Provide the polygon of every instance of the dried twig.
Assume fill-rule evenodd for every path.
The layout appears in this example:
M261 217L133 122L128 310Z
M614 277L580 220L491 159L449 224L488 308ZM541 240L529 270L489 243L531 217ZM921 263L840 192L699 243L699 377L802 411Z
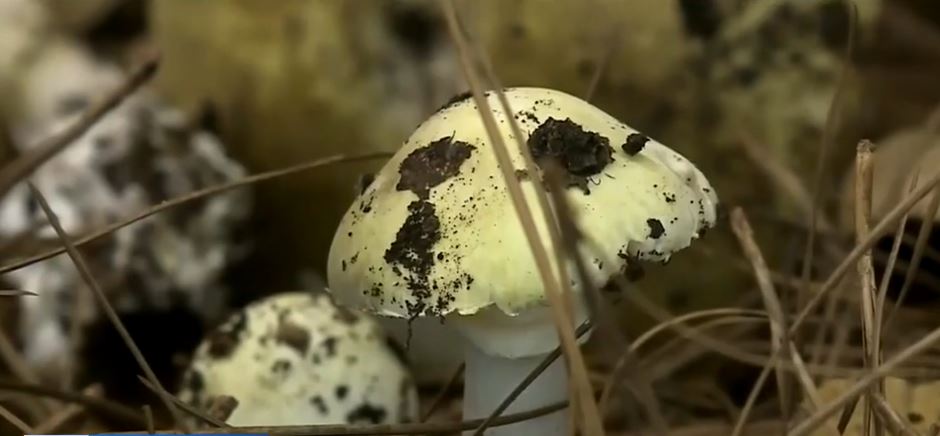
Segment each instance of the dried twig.
M787 336L787 322L785 313L771 279L771 275L763 255L753 236L753 231L743 210L737 207L731 213L731 222L732 228L746 256L750 260L766 308L771 320L772 348L774 355L788 355L793 362L793 366L799 376L798 378L807 394L814 404L819 401L816 387L808 371L793 342ZM781 405L785 419L789 417L790 392L784 388L788 385L784 370L778 362L774 362L776 373ZM746 421L750 408L745 405L740 414L738 422L735 428L734 435L740 435ZM760 389L756 389L749 396L749 400L757 398L756 392Z
M21 419L14 414L4 406L0 405L0 416L6 420L14 426L24 434L34 434L30 426Z
M15 184L27 177L40 166L60 152L86 132L102 118L153 77L159 65L159 56L153 56L131 74L123 84L83 113L76 121L60 132L32 147L28 153L24 154L0 170L0 198L4 197Z
M448 380L440 389L431 402L426 412L421 417L419 422L426 422L443 403L448 394L453 388L462 376L466 368L465 363L461 363Z
M471 87L473 97L488 135L492 143L494 152L516 214L522 225L526 238L536 262L541 281L545 289L545 294L550 304L552 316L559 333L560 342L567 358L573 382L577 386L582 398L580 411L584 414L585 433L589 436L604 435L604 430L592 397L584 398L590 390L590 384L587 374L587 370L572 328L573 321L566 310L562 296L567 283L560 283L554 276L548 252L537 232L532 212L524 197L520 184L515 175L508 149L500 133L489 104L483 92L480 80L473 67L469 47L460 29L455 8L451 0L441 0L449 32L459 51L462 70Z
M562 170L555 165L548 163L545 170L546 180L550 186L549 190L557 214L563 251L569 255L570 259L560 259L560 265L566 260L572 261L576 267L582 286L583 292L590 297L593 314L593 323L606 326L606 331L617 332L618 328L615 318L603 305L599 290L592 286L586 263L580 253L579 246L582 236L580 229L572 218L573 212L564 194L565 190L562 177ZM654 430L661 435L667 434L669 429L649 378L637 364L637 360L632 352L633 348L618 334L612 334L614 341L609 345L626 350L622 359L623 364L632 375L630 385L637 398L642 404Z
M823 184L830 150L834 142L839 121L839 105L844 94L848 76L851 66L851 59L854 51L856 30L858 23L858 15L856 5L850 0L844 0L849 18L847 40L842 67L837 82L836 88L827 113L826 122L822 133L821 140L813 182L812 197L809 220L809 228L806 241L804 262L802 266L801 277L804 284L804 295L809 293L810 276L815 247L816 232L818 224L820 202L823 197Z
M624 28L623 23L619 21L613 25L610 31L610 42L606 45L606 49L602 55L599 63L592 76L585 93L585 101L591 101L594 97L604 76L607 72L612 61L620 50L622 45Z
M67 422L84 412L86 408L85 404L78 403L70 404L58 412L52 415L45 420L34 427L34 434L47 434L56 432L59 429ZM81 394L88 397L100 397L103 393L103 389L100 383L95 383L82 390Z
M24 290L0 290L0 297L6 297L27 296L39 296L35 292Z
M481 429L485 429L493 425L501 415L526 388L559 357L563 354L561 347L557 347L545 357L540 364L533 369L526 378L519 383L493 411L485 420L481 420L479 426L475 429L482 434ZM588 332L591 326L588 322L577 328L576 336L579 337Z
M155 425L153 416L152 409L149 405L143 405L142 410L146 423L147 434L155 434Z
M911 424L899 415L890 405L881 394L872 394L872 405L874 411L891 434L898 436L920 436L912 427Z
M808 316L828 293L834 289L848 271L852 264L856 262L864 252L870 249L877 241L891 227L918 202L938 185L940 185L940 171L931 177L925 184L914 191L885 215L879 223L873 228L866 239L855 246L846 257L835 269L794 319L790 329L791 336L799 328Z
M474 430L482 424L483 418L455 423L384 424L374 425L349 425L345 424L335 425L275 426L247 427L215 428L192 430L189 434L247 433L256 434L261 433L273 436L343 436L443 434ZM567 402L561 402L532 410L505 416L493 420L489 427L495 427L517 423L553 413L567 408ZM140 434L139 430L130 432L117 432L108 434ZM174 430L161 431L157 433L180 433Z
M813 220L813 201L812 196L806 188L798 175L772 155L765 152L758 146L756 140L748 135L743 134L739 143L744 153L757 168L763 171L770 181L784 194L791 199L793 203L809 220ZM834 227L825 216L816 216L816 222L820 231L826 233L832 232Z
M72 402L82 404L88 408L110 416L129 424L133 423L139 425L144 422L138 412L121 404L106 399L70 392L62 391L35 384L29 384L4 380L0 380L0 391L8 391L53 398L63 401Z
M646 331L630 344L629 349L623 352L621 358L616 361L603 387L599 407L602 413L607 409L613 389L619 382L627 368L627 360L631 353L635 353L656 335L671 327L675 323L684 323L701 318L712 317L720 317L716 321L726 322L730 321L739 321L745 317L761 317L766 318L766 313L762 311L734 308L719 308L698 311L687 313L664 322L659 323ZM699 329L706 328L700 324ZM763 322L761 318L757 319Z
M135 359L150 381L156 386L161 386L159 381L127 330L126 329L98 283L94 278L83 257L70 240L68 235L62 227L56 215L41 192L30 182L29 186L39 205L45 214L49 222L64 245L70 258L75 265L86 284L94 294L104 312L116 329ZM189 430L188 426L183 420L169 398L169 395L164 394L159 396L173 417L175 424L184 430Z
M12 374L21 380L33 384L40 384L40 378L34 370L33 366L29 364L25 358L16 347L10 338L3 329L0 329L0 359L9 369ZM50 413L55 408L54 404L44 399L36 399L36 401L32 401L30 405L36 408L40 416L44 416Z
M884 334L884 319L885 313L884 306L886 302L888 289L897 261L900 249L904 239L906 225L910 215L906 212L902 218L894 237L891 250L879 285L878 294L876 304L875 320L879 343L882 339ZM919 178L919 167L916 167L911 177L907 192L910 193L917 185Z
M206 412L200 410L185 403L175 396L166 391L160 386L155 385L143 377L138 376L138 381L149 390L161 398L167 397L171 401L173 405L191 416L200 420L214 428L221 428L230 429L233 428L223 421L213 416Z
M928 202L919 231L913 253L908 266L903 284L893 308L886 321L886 329L889 329L898 309L902 304L916 277L919 269L919 265L924 255L925 249L927 247L934 223L938 210L940 210L940 187L938 187Z
M392 153L384 152L375 152L356 155L336 155L317 159L281 169L264 172L233 181L209 187L163 202L122 221L107 226L90 234L75 240L73 245L80 247L98 240L112 233L117 230L164 211L199 199L256 183L334 164L357 162L389 157ZM0 274L5 274L10 272L56 256L67 251L64 247L53 249L19 261L0 267Z
M859 306L862 329L862 346L864 353L863 363L866 368L876 367L880 362L874 311L876 299L871 249L869 247L858 260L857 267L861 305ZM857 149L855 179L855 230L857 243L863 242L870 231L872 192L872 180L873 172L872 151L873 145L868 141L861 141ZM865 397L864 421L865 435L870 434L869 428L873 425L872 412L873 408L871 395ZM869 394L877 394L882 393L884 388L883 381L878 381ZM875 426L876 434L883 434L882 426Z

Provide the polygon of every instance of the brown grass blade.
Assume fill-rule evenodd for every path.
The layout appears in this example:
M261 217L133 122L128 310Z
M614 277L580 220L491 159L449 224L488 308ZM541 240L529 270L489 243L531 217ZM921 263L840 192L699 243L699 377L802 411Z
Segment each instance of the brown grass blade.
M814 255L820 203L824 195L823 188L825 175L831 149L835 140L836 132L840 119L838 110L844 94L855 46L858 21L858 13L856 5L850 0L844 0L849 18L847 33L847 41L841 70L837 81L835 93L828 109L826 120L822 135L812 187L812 199L809 220L809 226L805 249L804 261L802 267L801 276L804 286L804 296L809 294L810 273Z
M190 415L215 428L231 429L232 427L227 424L222 420L215 417L206 412L200 410L187 404L161 387L152 383L144 377L138 376L138 381L149 390L161 398L168 398L172 403L176 407Z
M940 208L940 187L937 187L927 205L926 212L920 228L918 234L913 253L906 272L905 279L894 306L886 321L886 329L890 329L890 326L899 307L901 306L915 279L925 252L934 223L934 218Z
M419 422L426 422L443 403L449 393L461 378L465 370L465 363L461 363L448 380L440 389L431 402L427 410L420 418Z
M280 169L260 173L237 180L209 187L163 202L122 221L114 223L80 238L74 241L75 247L80 247L98 240L122 228L161 212L190 202L238 188L280 177L286 176L334 164L363 161L388 157L392 154L385 151L358 155L337 155L321 158ZM67 251L63 246L11 263L0 268L0 274L4 274L56 256Z
M28 424L27 424L4 406L0 405L0 416L10 423L24 434L34 434L33 431Z
M473 430L482 423L484 419L477 419L454 423L422 423L400 424L358 425L341 424L337 425L274 426L215 428L192 430L189 434L247 433L256 434L261 433L273 436L349 436L396 435L449 434ZM495 427L516 423L557 412L568 407L567 402L561 402L532 410L505 416L493 420L490 426ZM108 434L139 434L140 430L129 432L116 432ZM177 430L161 430L157 433L164 433L177 434Z
M25 290L0 290L0 297L6 297L29 296L38 296L38 294L34 292Z
M21 380L33 384L40 384L40 378L25 358L16 347L6 332L0 329L0 358L12 374ZM44 399L36 399L36 401L30 401L30 406L35 407L42 417L48 414L56 407L53 403Z
M832 291L848 271L852 264L856 262L864 252L870 249L882 235L886 234L889 228L897 223L902 215L906 214L910 209L940 183L940 171L931 177L924 185L918 188L886 214L878 224L873 228L866 239L855 246L846 257L835 269L794 319L790 329L791 336L799 328L808 316L818 305L827 294Z
M921 436L912 427L910 423L900 416L890 405L881 394L873 394L872 401L874 411L891 434L897 436Z
M42 141L8 165L0 169L0 198L4 197L15 184L26 178L40 166L60 152L86 132L103 117L118 106L128 97L153 77L159 67L159 56L155 55L134 70L124 83L84 112L77 120L62 131Z
M715 321L722 323L738 321L747 317L766 317L766 312L746 309L732 308L717 308L691 312L657 324L646 331L630 344L629 349L624 351L613 367L603 387L599 407L602 414L606 411L613 391L613 387L619 384L627 368L627 362L631 355L638 352L641 347L655 336L669 328L675 323L686 323L701 318L718 317ZM698 326L699 329L705 329L708 322Z
M548 354L538 366L532 370L526 378L520 382L494 410L486 419L480 420L479 426L474 429L481 434L487 428L492 426L502 414L529 385L557 359L562 355L562 347L556 347L552 352ZM575 335L579 337L586 333L591 329L591 325L588 323L579 327Z
M872 252L870 248L862 254L858 261L857 268L861 306L859 306L862 329L862 346L864 354L863 364L867 368L872 368L879 364L874 315L875 300L876 300L872 259ZM855 178L855 230L857 243L863 242L870 232L873 166L872 155L873 144L866 140L862 140L857 147ZM864 420L864 434L869 436L873 423L873 407L871 395L866 395L865 399ZM883 382L879 381L872 389L871 394L883 393ZM883 429L875 426L875 431L879 434L883 434Z
M142 405L142 411L146 423L146 427L148 434L155 434L155 426L152 409L149 405Z
M7 391L52 398L63 401L81 404L88 408L128 423L141 424L144 422L138 412L119 403L113 402L104 398L100 398L71 392L62 391L35 384L29 384L4 380L0 380L0 391Z
M904 240L906 225L910 215L909 213L905 213L902 218L894 237L891 250L888 257L883 275L879 284L878 294L876 304L876 316L875 320L877 328L879 342L881 342L884 334L884 323L885 311L884 307L887 299L887 295L888 287L892 278L898 258L900 248ZM908 194L916 187L919 179L919 166L913 171L907 190Z
M772 338L772 349L775 354L787 355L789 350L788 345L790 341L786 338L787 322L783 307L774 288L766 262L753 236L753 231L742 208L734 208L730 216L732 229L738 240L747 259L751 262L761 295L770 320L770 327ZM791 395L787 388L789 384L784 370L775 362L779 398L784 420L788 420ZM741 418L746 420L746 415L742 412Z
M36 425L33 430L37 434L48 434L53 433L62 428L63 425L81 414L86 410L86 405L79 403L68 405L61 410L50 416L44 421ZM103 394L103 389L100 383L95 383L82 390L81 395L88 397L101 397Z
M565 308L563 288L569 283L559 283L552 270L549 255L537 232L533 215L523 195L519 182L515 176L508 150L503 140L488 102L483 92L481 83L473 67L469 46L460 29L455 7L451 0L441 0L450 35L459 51L462 70L471 87L472 93L485 128L492 143L494 152L515 211L521 223L537 265L546 296L551 306L553 319L559 332L559 338L566 356L573 382L578 388L581 398L580 404L585 426L585 433L589 436L600 436L605 433L593 398L585 393L590 391L590 384L586 367L572 328L573 322Z
M83 257L71 242L68 235L61 226L57 216L50 206L40 190L30 183L30 188L46 217L65 247L70 258L75 265L86 284L94 294L100 306L116 329L137 362L152 383L156 386L161 386L159 381L149 365L108 300L100 286L94 278ZM188 425L183 421L167 395L160 395L161 399L172 415L177 426L185 431L189 429Z

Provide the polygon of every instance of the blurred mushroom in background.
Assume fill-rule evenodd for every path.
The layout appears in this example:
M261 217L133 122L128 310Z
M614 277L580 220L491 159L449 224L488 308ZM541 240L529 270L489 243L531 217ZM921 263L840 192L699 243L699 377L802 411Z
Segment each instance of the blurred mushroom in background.
M32 175L32 181L48 199L67 232L75 238L123 219L165 200L245 176L245 169L229 156L217 137L185 113L168 105L146 88L136 93ZM159 214L106 237L85 251L93 269L115 307L123 313L183 306L198 314L204 322L212 323L225 313L228 289L222 278L227 268L246 254L249 247L239 231L248 218L251 206L251 193L239 189ZM62 34L50 33L18 63L14 75L3 77L10 90L3 102L4 119L15 153L28 153L36 144L74 122L81 112L125 81L125 72L110 62L98 58L82 44ZM86 326L98 317L97 309L70 259L64 254L4 275L15 286L37 292L39 297L22 300L19 329L26 359L54 376L75 375L74 351L84 345L73 341L77 338L93 342L96 338L74 333L72 325ZM27 235L26 241L2 254L8 260L61 245L25 183L18 185L0 203L0 236L11 239Z

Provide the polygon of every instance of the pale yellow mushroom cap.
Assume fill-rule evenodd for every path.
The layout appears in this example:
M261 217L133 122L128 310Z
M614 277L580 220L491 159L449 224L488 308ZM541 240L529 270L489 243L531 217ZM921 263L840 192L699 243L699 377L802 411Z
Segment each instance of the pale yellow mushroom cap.
M332 243L328 267L328 280L331 292L348 305L384 315L397 317L442 316L453 312L468 315L494 305L509 316L547 304L535 262L511 202L492 147L473 99L465 97L439 110L423 123L375 176L343 217ZM667 261L671 254L686 247L715 222L717 198L705 177L686 158L638 132L583 100L555 90L536 88L512 88L504 90L536 161L558 155L558 161L567 170L571 184L565 191L581 230L603 251L599 256L583 245L594 287L602 285L621 271L627 260ZM532 184L541 177L524 173L525 163L494 92L486 93L513 161L513 165L539 226L538 230L546 246L551 247ZM582 284L575 280L574 291L580 292Z

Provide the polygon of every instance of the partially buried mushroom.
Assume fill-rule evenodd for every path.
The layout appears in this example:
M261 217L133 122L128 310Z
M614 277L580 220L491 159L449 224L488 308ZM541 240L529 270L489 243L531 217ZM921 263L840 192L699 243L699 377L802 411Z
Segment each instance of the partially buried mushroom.
M204 410L216 396L225 395L234 397L239 404L226 423L236 426L339 424L385 424L413 421L418 411L416 389L398 351L372 319L335 305L327 294L292 292L274 295L247 306L207 336L197 349L190 367L184 375L180 399Z
M406 318L433 316L449 319L471 342L465 352L464 418L487 416L511 389L559 343L537 268L507 192L491 145L473 99L463 98L452 102L424 121L368 185L343 218L331 246L328 269L329 288L343 303L381 315ZM582 232L600 251L596 252L583 243L579 250L591 263L590 286L600 287L622 272L627 264L639 261L667 261L673 253L690 245L705 229L715 224L717 197L701 172L681 155L647 137L586 102L562 92L537 88L510 88L504 92L525 135L524 141L538 164L554 161L567 171L566 196ZM542 241L551 247L533 187L542 175L526 173L522 154L510 132L495 93L486 94L510 153L515 173L534 212ZM507 412L526 410L563 400L568 395L563 363L558 361L518 398ZM566 413L557 414L490 430L488 434L565 434ZM576 323L587 320L583 298L576 299ZM580 296L585 285L572 273L574 291Z

